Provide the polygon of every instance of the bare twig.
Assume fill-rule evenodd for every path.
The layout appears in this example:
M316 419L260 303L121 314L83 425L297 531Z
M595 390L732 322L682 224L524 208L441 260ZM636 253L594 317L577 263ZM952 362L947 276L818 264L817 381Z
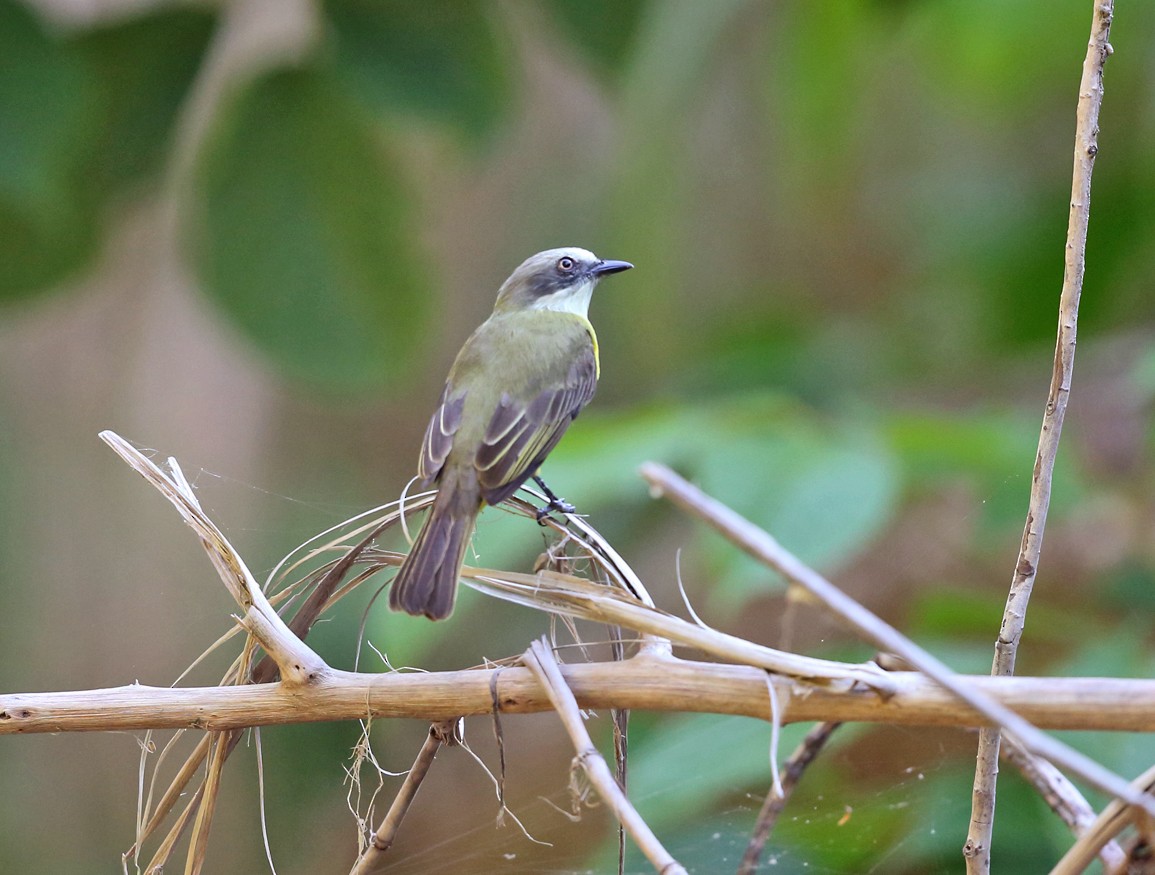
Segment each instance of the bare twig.
M527 574L465 567L461 578L467 583L499 597L521 604L609 625L616 624L738 663L760 667L779 675L808 679L844 682L849 679L885 696L890 694L894 677L871 664L835 663L778 650L684 620L655 608L650 608L626 594L571 575L549 571ZM661 651L647 654L661 660Z
M576 761L583 768L591 783L660 875L686 875L686 871L665 849L625 796L604 758L594 745L585 727L579 706L563 675L551 650L544 638L532 643L524 658L525 663L543 687L573 742L577 752Z
M402 820L409 809L440 748L460 743L460 720L453 719L437 722L431 725L425 741L392 804L363 853L351 870L349 875L367 875L382 865L384 856L392 845Z
M1096 819L1096 814L1087 801L1073 784L1047 760L1032 755L1016 744L1013 739L1007 738L1001 746L1001 755L1018 769L1021 775L1035 787L1044 800L1068 827L1074 836L1079 837L1088 831ZM1106 872L1111 872L1124 863L1125 854L1116 842L1110 840L1099 851L1099 857Z
M174 460L169 459L170 473L166 473L120 436L110 431L104 431L99 435L112 449L165 496L176 508L186 523L196 531L214 567L231 594L244 613L241 619L246 628L275 661L282 677L287 683L302 685L310 683L326 671L326 663L294 633L288 627L269 603L263 591L237 552L214 523L204 513Z
M186 759L157 803L155 807L146 807L144 813L147 818L143 826L138 829L134 843L125 854L126 859L136 858L144 844L160 826L181 799L187 786L200 768L208 754L215 737L210 733L205 733L197 744L195 750ZM189 797L185 797L186 809L173 830L181 829L195 811L195 807L200 804L201 794L199 790ZM169 844L173 844L178 836L170 836Z
M760 810L752 836L737 871L739 875L752 875L757 872L762 851L781 813L806 769L821 751L833 733L842 724L835 722L824 722L818 724L810 730L790 756L782 773L780 794L777 787L771 787Z
M1138 792L1119 776L1083 754L1042 733L1021 717L956 674L942 662L848 596L784 548L770 535L729 508L702 492L665 466L650 462L642 465L642 474L654 490L669 497L674 503L708 523L733 543L815 597L830 611L878 646L899 655L960 699L985 715L990 722L1017 736L1021 744L1035 754L1049 758L1103 791L1142 807L1155 815L1155 799Z
M137 686L95 692L0 696L0 733L13 732L185 727L228 732L216 737L207 782L195 791L153 860L167 862L179 835L193 823L208 824L220 766L240 737L240 728L274 723L389 716L420 716L433 720L493 711L495 700L502 712L527 712L551 707L525 669L504 669L500 680L490 671L368 675L330 670L299 638L339 593L335 571L324 578L325 598L315 597L286 627L236 553L204 515L174 461L166 474L113 434L104 438L172 501L199 534L220 575L245 611L245 626L276 660L266 658L247 676L250 681L283 681L203 689L156 689ZM669 657L668 639L750 665L783 670L795 677L771 677L782 703L782 721L826 719L977 725L989 719L916 675L883 675L871 666L841 664L784 654L686 623L644 604L649 598L619 556L601 550L582 525L580 544L604 557L598 567L618 579L615 587L599 586L566 574L517 575L480 569L463 569L476 584L538 607L615 623L656 636L638 657L621 663L572 666L564 675L583 707L665 709L740 713L765 719L766 673L753 668L686 662ZM1048 725L1148 729L1155 724L1149 681L1050 682L1025 678L969 682L979 689L1000 690L1026 714ZM171 807L209 751L202 743L163 798L138 839L144 841ZM399 556L371 549L361 559L379 567L395 564ZM243 682L251 657L249 645L225 683ZM204 828L196 827L193 848L203 848ZM336 563L343 574L353 563ZM1087 708L1097 698L1104 707Z
M630 593L642 604L651 608L656 608L653 600L639 577L604 536L578 514L563 514L565 525L559 525L548 517L541 521L551 526L560 534L564 534L574 541L592 558L597 560L599 568L618 589ZM521 496L516 496L506 502L508 506L536 519L537 508L547 503L546 497L523 485L522 491L533 497L537 503L527 503ZM660 636L643 632L639 650L657 655L668 654L672 651L670 642Z
M992 675L1013 675L1018 644L1025 626L1026 610L1036 576L1050 500L1053 471L1070 391L1074 364L1078 309L1083 282L1092 171L1097 150L1098 121L1103 92L1103 67L1112 49L1108 41L1113 12L1113 0L1094 0L1091 31L1079 89L1071 197L1064 263L1064 274L1059 306L1059 324L1051 379L1033 472L1029 504L1022 540L995 650ZM997 729L986 729L979 733L969 832L963 849L969 875L989 872L1000 737Z
M1114 800L1106 806L1095 820L1077 840L1051 871L1051 875L1082 875L1105 846L1135 820L1136 811ZM1155 792L1155 765L1133 780L1132 785L1144 792Z

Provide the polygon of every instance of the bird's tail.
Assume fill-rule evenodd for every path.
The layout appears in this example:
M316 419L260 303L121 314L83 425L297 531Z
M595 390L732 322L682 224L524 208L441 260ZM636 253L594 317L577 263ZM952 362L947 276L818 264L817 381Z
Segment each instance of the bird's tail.
M453 610L461 565L481 506L476 489L446 477L440 485L430 512L410 552L392 582L389 600L390 608L414 615L424 615L433 620L445 619Z

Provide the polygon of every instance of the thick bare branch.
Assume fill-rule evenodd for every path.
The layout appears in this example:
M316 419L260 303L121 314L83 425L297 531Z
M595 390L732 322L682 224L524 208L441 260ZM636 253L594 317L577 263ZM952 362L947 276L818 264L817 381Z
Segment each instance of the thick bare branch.
M135 685L98 690L0 695L0 734L169 729L229 730L253 726L368 718L400 717L429 721L493 714L492 682L501 713L532 713L548 710L551 704L525 668L503 668L427 673L359 674L334 670L309 688L270 684L176 689ZM731 714L767 720L767 673L757 668L640 655L625 661L568 665L562 670L582 708L677 711ZM1155 731L1155 680L962 676L961 681L1046 728ZM893 673L893 692L887 699L852 683L818 684L772 676L783 723L826 720L971 727L987 723L982 714L918 672Z

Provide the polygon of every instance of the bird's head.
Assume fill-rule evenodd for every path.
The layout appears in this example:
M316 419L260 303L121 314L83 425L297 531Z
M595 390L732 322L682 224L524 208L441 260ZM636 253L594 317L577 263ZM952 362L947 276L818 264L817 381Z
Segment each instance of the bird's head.
M586 317L593 289L602 276L630 269L633 265L627 262L600 259L591 252L577 247L566 247L537 253L524 261L503 284L498 294L495 311L508 311L534 309L567 312Z

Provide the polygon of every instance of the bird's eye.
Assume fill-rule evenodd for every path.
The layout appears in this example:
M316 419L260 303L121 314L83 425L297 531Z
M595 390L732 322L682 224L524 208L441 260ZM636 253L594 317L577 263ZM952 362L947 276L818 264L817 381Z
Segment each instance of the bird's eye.
M557 263L558 269L564 272L571 272L575 266L575 260L567 256L559 259Z

